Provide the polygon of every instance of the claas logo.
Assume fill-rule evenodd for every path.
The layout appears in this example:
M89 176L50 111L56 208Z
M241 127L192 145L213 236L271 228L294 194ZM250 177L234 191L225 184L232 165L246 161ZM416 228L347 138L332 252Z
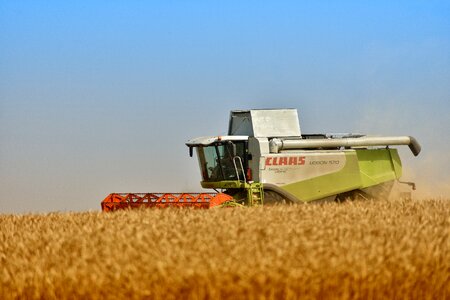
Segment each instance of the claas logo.
M265 165L268 166L278 166L297 165L304 165L305 163L305 157L303 156L290 156L288 157L267 157L265 161Z

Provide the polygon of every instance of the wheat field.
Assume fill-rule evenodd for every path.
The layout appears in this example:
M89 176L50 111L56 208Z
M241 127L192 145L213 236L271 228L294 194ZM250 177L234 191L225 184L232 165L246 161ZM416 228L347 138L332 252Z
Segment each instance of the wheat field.
M450 299L450 200L373 201L358 201L334 204L200 210L184 209L156 209L125 211L110 213L93 212L14 215L0 215L0 299L57 299L78 298L95 299L102 298L123 299L127 298L174 299L318 299Z

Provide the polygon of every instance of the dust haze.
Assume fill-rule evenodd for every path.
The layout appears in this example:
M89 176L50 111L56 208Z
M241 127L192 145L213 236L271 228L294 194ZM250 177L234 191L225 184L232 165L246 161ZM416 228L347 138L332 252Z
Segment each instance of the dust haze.
M354 127L359 128L361 132L370 135L409 135L415 137L421 145L422 149L421 153L415 158L407 146L395 146L399 151L403 167L403 177L399 180L415 182L417 188L413 195L414 198L447 198L450 193L450 176L448 169L450 162L450 141L448 135L449 121L431 116L422 115L415 110L414 115L412 109L402 105L393 105L388 108L369 104L364 107L360 116Z

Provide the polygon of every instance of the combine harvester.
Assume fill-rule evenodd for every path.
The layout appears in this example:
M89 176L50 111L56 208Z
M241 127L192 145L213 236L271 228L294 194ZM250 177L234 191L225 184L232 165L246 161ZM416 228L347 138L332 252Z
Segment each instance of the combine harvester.
M251 206L269 204L339 201L346 199L388 197L396 183L403 183L409 186L408 191L402 195L410 198L410 188L415 189L414 183L398 181L402 174L401 160L396 149L389 147L396 145L408 145L412 153L417 156L422 148L412 136L382 137L373 137L356 134L302 134L300 129L297 109L264 109L259 110L231 111L227 136L199 137L186 142L191 158L196 150L202 178L201 187L216 190L216 194L204 193L141 193L110 194L102 201L102 210L107 211L126 208L147 207L184 207L207 208L218 206Z

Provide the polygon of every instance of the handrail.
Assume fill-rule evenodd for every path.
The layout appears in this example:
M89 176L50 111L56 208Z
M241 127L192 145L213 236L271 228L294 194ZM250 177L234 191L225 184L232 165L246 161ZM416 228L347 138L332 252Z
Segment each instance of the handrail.
M237 156L234 156L233 159L233 163L235 168L238 181L240 181L239 173L237 168L236 161L237 159L239 163L242 171L243 175L244 182L246 182L246 176L244 170L242 161L241 157Z

